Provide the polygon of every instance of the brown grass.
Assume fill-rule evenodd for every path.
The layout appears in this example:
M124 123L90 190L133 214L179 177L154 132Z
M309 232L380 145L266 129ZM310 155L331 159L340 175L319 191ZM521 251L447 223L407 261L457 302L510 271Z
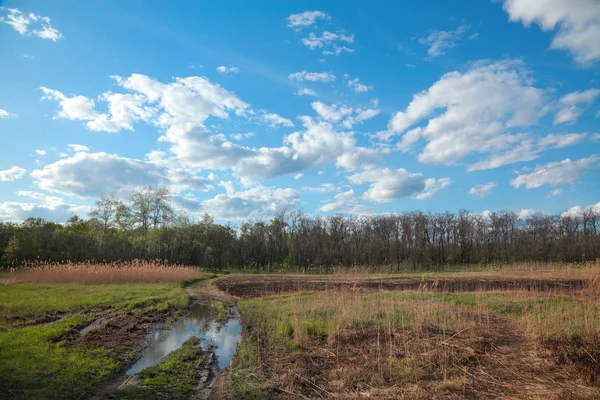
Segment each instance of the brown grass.
M17 269L12 269L2 276L0 284L28 283L110 283L133 282L147 283L154 282L172 282L190 280L202 276L203 272L200 268L180 265L170 265L163 263L159 260L134 260L98 264L90 262L80 263L67 262L63 263L31 263Z
M375 280L415 280L428 285L397 285L395 290L364 284L373 281L373 276L308 277L292 276L268 277L235 276L217 280L216 285L243 299L238 304L245 330L245 336L232 365L232 387L237 395L273 399L302 398L465 399L600 399L600 308L599 262L559 269L554 267L514 268L506 271L509 278L500 271L487 271L439 276L409 277L378 276ZM481 287L465 292L461 290L438 290L445 279L459 284L462 289L470 289L472 281L482 281ZM537 279L536 290L516 286L508 291L505 282ZM561 290L560 286L574 280L585 284ZM498 281L502 289L489 284Z

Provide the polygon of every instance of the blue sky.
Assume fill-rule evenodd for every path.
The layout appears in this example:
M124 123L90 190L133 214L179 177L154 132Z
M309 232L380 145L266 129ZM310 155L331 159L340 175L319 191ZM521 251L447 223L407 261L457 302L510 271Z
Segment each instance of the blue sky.
M221 221L268 217L285 209L300 209L313 215L366 214L407 211L512 210L526 216L534 212L549 213L576 212L591 206L600 209L600 3L596 0L522 0L450 2L434 0L421 2L301 1L146 2L0 1L0 138L0 220L18 221L33 215L63 222L75 213L84 216L99 196L111 194L125 199L134 188L149 185L170 188L176 207L195 216L207 211Z

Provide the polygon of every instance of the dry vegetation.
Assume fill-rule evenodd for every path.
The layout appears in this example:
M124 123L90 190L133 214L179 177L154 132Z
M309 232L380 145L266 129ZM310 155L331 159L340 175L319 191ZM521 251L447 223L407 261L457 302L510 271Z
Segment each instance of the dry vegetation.
M555 269L511 269L502 280L493 272L449 276L457 286L470 288L469 293L442 290L442 277L412 278L421 285L376 286L364 283L408 279L388 276L372 278L367 276L330 278L288 277L296 280L290 285L284 284L284 277L234 277L217 280L219 287L245 298L237 303L245 326L245 337L232 366L232 385L237 398L350 398L463 399L467 398L552 399L598 399L600 370L600 286L598 282L599 262L583 266L572 266L561 273ZM525 288L517 286L496 288L489 281L505 282L511 281L535 280L538 285ZM256 299L251 297L276 294L280 295ZM478 280L480 287L464 283ZM569 282L580 282L584 284L572 286ZM255 290L249 289L254 280Z
M90 262L82 263L67 262L63 263L28 263L17 269L10 269L7 273L0 277L0 283L8 284L17 283L115 283L135 282L140 283L189 281L199 277L204 273L200 268L177 265L167 265L158 260L133 260L98 264Z

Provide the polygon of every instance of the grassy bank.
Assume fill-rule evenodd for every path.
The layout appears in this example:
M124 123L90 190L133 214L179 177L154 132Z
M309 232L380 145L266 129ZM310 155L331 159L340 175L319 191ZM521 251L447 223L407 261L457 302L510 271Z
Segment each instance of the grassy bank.
M25 399L62 399L81 398L82 394L110 376L121 370L133 357L132 348L142 339L146 328L187 307L188 296L178 282L166 283L149 283L81 284L73 283L0 285L0 386L6 398ZM94 322L102 325L102 329L92 330L84 334L82 329Z

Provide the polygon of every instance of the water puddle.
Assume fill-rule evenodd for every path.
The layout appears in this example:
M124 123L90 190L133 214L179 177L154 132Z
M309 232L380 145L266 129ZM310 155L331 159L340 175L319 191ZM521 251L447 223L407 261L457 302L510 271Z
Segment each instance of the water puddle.
M214 314L206 303L196 302L191 305L189 314L181 318L169 330L158 330L150 332L147 338L150 342L150 346L145 351L142 356L125 374L130 375L135 374L148 367L159 364L171 352L181 347L186 340L193 336L203 339L203 347L207 348L212 345L219 369L226 368L229 364L241 337L241 325L239 319L236 315L231 315L225 324L221 324L215 320Z

